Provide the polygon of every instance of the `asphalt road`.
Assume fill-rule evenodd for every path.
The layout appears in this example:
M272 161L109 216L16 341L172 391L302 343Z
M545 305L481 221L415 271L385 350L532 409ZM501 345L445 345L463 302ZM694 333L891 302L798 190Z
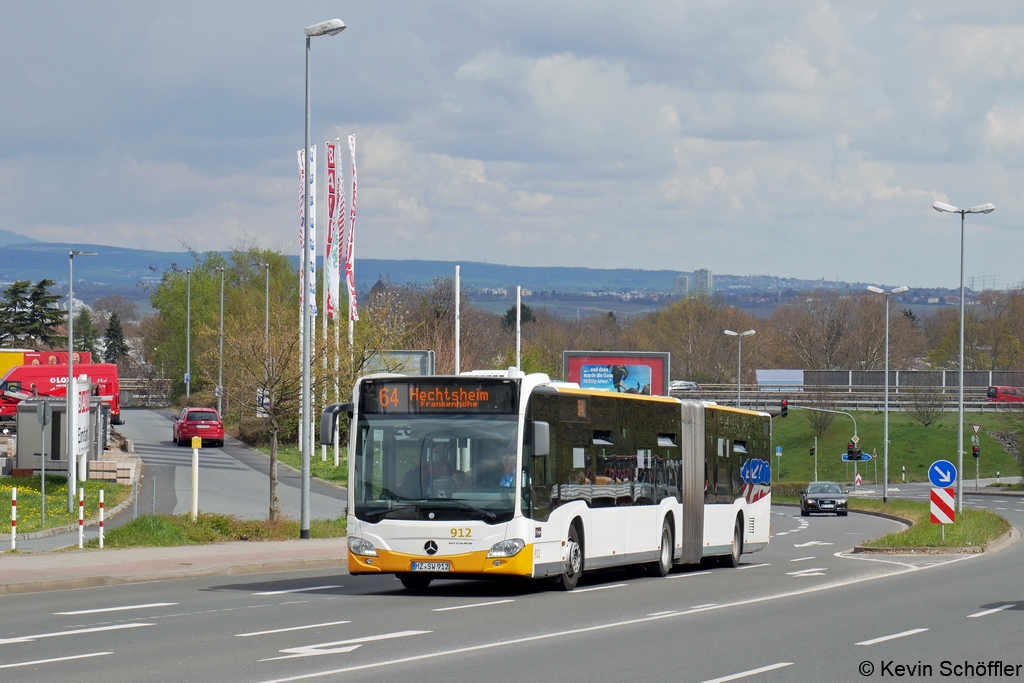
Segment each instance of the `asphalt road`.
M740 569L705 567L677 570L667 579L648 577L634 570L586 575L575 593L559 593L538 582L438 581L420 595L405 591L393 577L354 577L332 572L280 573L233 579L211 578L0 598L0 679L7 681L95 680L112 681L284 681L288 680L533 681L863 681L857 667L872 666L875 678L896 664L929 664L938 678L942 660L958 663L996 660L1024 664L1020 635L1024 599L1020 584L1023 544L1017 543L998 553L980 556L854 557L844 552L859 542L899 528L893 521L866 516L800 518L795 507L773 509L773 539L767 550L745 556Z

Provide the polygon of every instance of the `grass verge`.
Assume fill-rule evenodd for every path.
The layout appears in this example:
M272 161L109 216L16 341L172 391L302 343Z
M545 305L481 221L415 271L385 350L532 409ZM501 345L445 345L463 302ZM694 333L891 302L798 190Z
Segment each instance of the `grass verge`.
M321 460L321 449L317 445L311 455L310 462L311 476L343 486L347 484L347 448L342 449L340 455L339 466L335 467L333 463L333 447L327 448L327 461ZM301 469L301 453L298 447L292 445L286 446L278 445L278 457L280 461L297 469ZM270 452L269 446L262 445L257 447L260 451L269 456Z
M149 515L143 516L105 534L105 548L160 547L206 544L231 541L261 541L299 539L299 522L288 519L279 520L273 523L266 521L241 520L228 515L201 513L193 523L188 515ZM346 519L340 518L332 520L317 519L310 522L310 533L312 538L333 538L345 536L346 530ZM98 547L98 541L94 539L86 543L87 547Z
M41 522L41 477L37 475L23 478L0 477L0 508L10 503L12 486L17 488L17 529L19 534L35 532L43 529ZM46 529L76 524L78 520L77 499L72 513L67 511L67 480L64 475L46 476ZM99 507L99 490L104 489L105 507L107 512L125 500L130 494L131 487L107 481L89 481L79 484L85 491L84 515L86 519L97 516Z
M865 547L882 548L950 548L974 546L982 546L1006 533L1010 527L1009 521L989 511L966 509L957 516L954 524L946 525L945 540L939 525L930 523L930 504L918 501L890 500L885 503L879 500L850 498L848 502L849 509L883 513L910 520L913 526L902 531L886 535L863 544ZM773 502L799 505L799 496L773 496Z

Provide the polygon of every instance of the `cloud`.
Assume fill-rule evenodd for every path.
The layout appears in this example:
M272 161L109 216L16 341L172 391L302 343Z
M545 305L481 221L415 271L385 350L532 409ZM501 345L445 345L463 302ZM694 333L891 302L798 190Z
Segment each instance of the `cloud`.
M999 210L983 219L999 245L976 266L1006 282L1021 280L1016 254L1024 245L1012 218L1024 210L1019 194L1024 138L1024 10L1006 1L971 7L945 0L911 8L884 2L830 3L636 0L627 12L608 0L506 1L426 5L382 1L344 7L345 33L311 43L312 132L315 142L356 132L360 175L358 256L489 260L523 264L621 266L835 277L835 257L871 264L877 278L951 285L944 262L957 251L935 238L934 198L947 195L953 203L995 202ZM330 7L254 0L241 15L232 4L189 0L159 4L109 1L60 5L62 22L50 22L46 4L12 4L0 26L0 57L5 65L5 103L0 118L0 227L47 239L85 239L131 246L227 248L245 234L297 251L295 150L303 144L304 27L336 11Z

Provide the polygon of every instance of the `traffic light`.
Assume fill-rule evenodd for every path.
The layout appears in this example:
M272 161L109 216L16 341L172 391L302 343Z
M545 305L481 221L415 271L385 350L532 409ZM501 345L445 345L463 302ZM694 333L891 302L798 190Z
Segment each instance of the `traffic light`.
M979 458L980 456L980 449L979 445L973 445L972 448L972 453L974 458Z
M855 445L852 441L848 443L847 452L847 460L854 460L854 453Z
M858 447L855 451L854 455L854 459L855 461L859 461L863 460L862 451Z
M785 419L788 415L788 400L781 400L781 417Z
M815 456L815 448L816 447L812 446L810 448L810 456L813 457Z

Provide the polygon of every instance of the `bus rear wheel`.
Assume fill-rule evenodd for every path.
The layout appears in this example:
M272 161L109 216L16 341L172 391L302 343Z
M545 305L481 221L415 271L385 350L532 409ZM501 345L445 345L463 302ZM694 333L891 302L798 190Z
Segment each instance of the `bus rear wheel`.
M561 590L568 591L574 590L583 572L584 562L583 548L579 541L578 529L574 525L569 528L568 537L565 548L565 564L564 571L556 580L557 585Z
M673 552L674 550L672 529L669 520L666 518L663 523L663 527L661 537L661 544L658 561L651 563L648 571L662 577L668 576L673 566Z
M398 577L405 588L414 591L421 591L427 589L432 580L432 577L412 574L413 575L405 574Z
M742 553L742 523L738 517L734 530L734 535L730 555L722 556L721 563L724 566L734 568L739 566Z

